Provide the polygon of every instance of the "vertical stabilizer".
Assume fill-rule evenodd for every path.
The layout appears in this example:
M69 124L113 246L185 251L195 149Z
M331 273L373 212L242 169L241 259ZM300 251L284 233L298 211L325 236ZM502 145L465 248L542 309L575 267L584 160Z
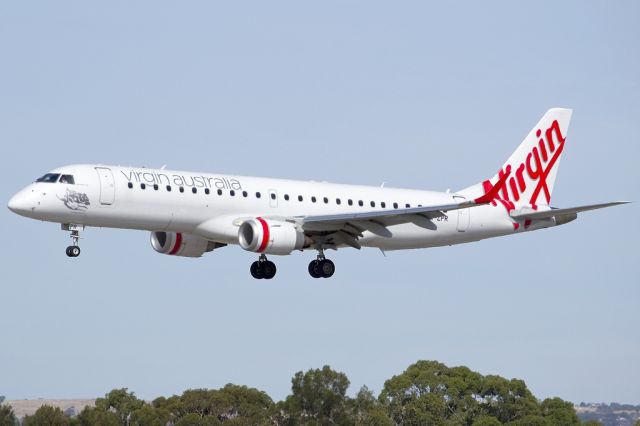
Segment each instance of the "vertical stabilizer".
M572 109L552 108L547 112L503 165L499 172L491 178L459 192L470 197L477 197L488 193L504 174L507 169L511 168L511 175L495 197L515 207L526 205L546 205L550 203L559 164L564 147L572 113Z

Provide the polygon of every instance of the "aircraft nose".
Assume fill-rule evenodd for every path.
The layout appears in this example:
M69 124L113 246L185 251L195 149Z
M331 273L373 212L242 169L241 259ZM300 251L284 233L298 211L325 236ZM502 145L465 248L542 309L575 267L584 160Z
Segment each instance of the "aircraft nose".
M8 209L17 214L25 214L31 210L31 206L28 197L21 191L13 196L8 203Z

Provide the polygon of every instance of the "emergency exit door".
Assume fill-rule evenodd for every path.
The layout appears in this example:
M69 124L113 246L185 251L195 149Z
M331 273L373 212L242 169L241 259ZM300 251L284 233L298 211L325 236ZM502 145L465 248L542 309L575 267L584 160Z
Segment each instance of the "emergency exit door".
M464 232L468 229L470 221L470 208L464 208L456 210L457 214L456 213L457 219L457 232ZM454 200L459 203L466 201L466 198L461 196L454 196Z
M100 203L103 205L110 205L114 203L115 197L115 184L114 177L112 172L110 168L95 167L98 174L100 183Z

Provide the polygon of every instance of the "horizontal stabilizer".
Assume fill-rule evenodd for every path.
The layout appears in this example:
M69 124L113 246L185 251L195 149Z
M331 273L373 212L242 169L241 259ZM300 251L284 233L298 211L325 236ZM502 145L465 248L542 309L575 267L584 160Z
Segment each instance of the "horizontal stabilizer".
M552 218L552 217L578 213L581 212L630 203L627 201L616 201L607 203L587 205L567 208L552 208L551 210L539 211L532 210L522 211L512 211L510 216L515 219L524 219L531 220Z

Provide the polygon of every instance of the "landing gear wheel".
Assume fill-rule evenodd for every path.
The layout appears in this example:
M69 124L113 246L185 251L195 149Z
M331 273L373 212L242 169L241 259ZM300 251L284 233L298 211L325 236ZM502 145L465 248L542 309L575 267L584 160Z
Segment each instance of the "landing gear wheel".
M272 262L267 260L267 261L262 262L260 266L262 274L265 279L272 279L276 274L277 270L276 265Z
M81 251L79 246L68 246L66 249L66 255L69 257L77 257L79 256Z
M261 279L264 278L263 275L261 266L259 261L256 261L252 263L250 268L250 272L253 278L257 279Z
M321 277L318 266L319 266L319 262L318 260L314 260L310 262L308 267L308 271L311 277L315 278L319 278Z
M323 278L327 278L331 277L334 273L335 271L335 267L334 263L330 260L328 259L324 259L319 262L318 268L319 272Z

